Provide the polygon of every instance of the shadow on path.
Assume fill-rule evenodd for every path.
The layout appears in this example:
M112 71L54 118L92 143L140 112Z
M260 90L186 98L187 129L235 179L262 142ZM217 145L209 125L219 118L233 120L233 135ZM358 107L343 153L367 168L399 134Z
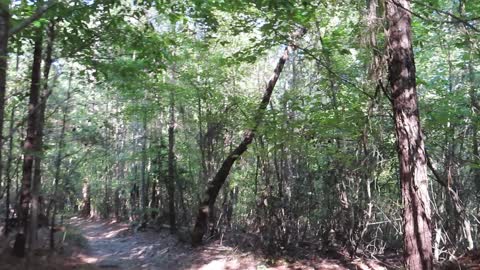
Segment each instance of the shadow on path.
M290 269L301 270L312 270L316 269L327 270L346 270L351 269L374 270L387 269L382 267L372 267L352 261L348 263L341 259L314 258L310 260L303 260L291 263L284 262L273 266L267 266L265 258L255 252L249 252L240 250L235 247L221 245L217 242L212 242L198 248L193 248L186 244L179 242L177 238L166 231L157 231L149 230L145 232L132 233L128 225L111 221L100 221L88 220L74 217L68 223L80 230L88 242L88 248L76 256L85 263L93 265L100 269L125 270L234 270L286 270Z

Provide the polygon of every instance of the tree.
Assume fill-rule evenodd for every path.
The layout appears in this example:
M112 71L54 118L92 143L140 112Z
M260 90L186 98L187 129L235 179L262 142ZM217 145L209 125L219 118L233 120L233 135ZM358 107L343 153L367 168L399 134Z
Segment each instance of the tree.
M409 270L429 270L433 268L431 225L431 215L430 200L428 192L427 163L423 136L420 124L418 101L416 90L415 65L412 42L411 17L410 0L386 1L386 14L388 25L388 68L392 99L400 169L400 176L403 207L404 248L405 264Z
M38 7L33 14L21 21L14 27L10 27L11 23L11 19L10 0L4 0L0 2L0 145L3 145L3 133L4 113L6 92L8 61L8 52L9 38L14 35L20 32L34 22L41 18L47 10L58 2L53 0L38 5ZM2 150L0 146L0 183L1 183L3 168L1 160L2 160Z
M8 37L9 31L10 17L8 3L3 3L3 0L0 4L0 146L1 146L3 145L3 128L4 116L5 98L7 79L7 73L8 51ZM3 169L2 162L2 149L0 148L0 185L2 182L2 175Z
M168 176L166 186L167 184L168 196L168 206L169 216L170 232L173 233L176 231L175 190L176 184L176 176L175 163L175 154L174 150L175 144L175 124L176 126L175 117L175 99L173 89L170 89L170 106L169 113L168 136Z
M202 243L203 237L208 230L208 222L209 212L212 209L221 188L229 175L231 169L236 160L244 153L252 142L256 132L262 120L276 84L286 62L289 54L289 50L296 50L296 45L292 42L285 49L274 70L274 72L265 89L260 103L255 113L253 121L253 127L245 131L243 138L239 145L224 159L221 166L211 181L207 185L206 195L204 200L200 204L192 234L192 243L194 246ZM302 37L306 32L306 28L301 28L294 33L293 38L298 39Z
M352 255L374 255L401 249L405 242L405 260L409 268L430 269L429 244L434 247L434 263L471 251L478 240L476 223L480 168L478 133L479 114L479 5L474 1L410 1L405 0L283 1L101 1L3 1L0 8L0 53L11 61L0 62L0 89L8 88L0 102L0 115L5 112L3 135L0 190L0 215L6 218L6 232L15 230L17 214L28 213L26 236L15 243L20 253L33 248L37 213L45 214L37 198L46 198L51 237L67 215L101 218L115 218L136 228L167 227L184 237L184 228L191 228L194 245L206 238L248 234L248 243L270 255L289 254L299 250L346 250ZM44 35L39 96L29 108L32 74L34 43L40 29ZM287 51L277 46L292 38L285 35L300 25L310 29L307 37ZM46 24L55 20L55 50L51 55L53 31L45 32ZM20 213L11 202L23 192L24 210ZM33 168L23 175L23 158L33 157ZM31 124L34 113L38 119L33 133ZM33 146L24 151L25 136ZM269 82L271 70L278 61L274 76Z
M33 182L34 172L34 161L39 142L38 131L39 112L38 109L40 99L41 81L41 70L43 42L43 32L41 28L36 30L34 41L34 45L33 60L31 72L31 83L29 97L28 115L27 132L23 148L24 152L22 185L20 199L20 205L21 209L19 215L21 222L24 227L23 232L26 238L30 248L36 236L36 227L30 227L29 216L33 213L38 213L38 209L30 209L30 203L34 207L38 207L38 202L32 202L32 200L38 200L39 183ZM17 253L18 257L24 254L25 246L22 246L22 251Z

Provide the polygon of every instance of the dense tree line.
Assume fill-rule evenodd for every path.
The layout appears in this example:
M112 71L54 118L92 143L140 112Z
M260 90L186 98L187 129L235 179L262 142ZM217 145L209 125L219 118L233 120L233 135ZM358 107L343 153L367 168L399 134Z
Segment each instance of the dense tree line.
M475 1L428 0L308 1L0 1L0 194L4 234L16 231L15 251L20 257L38 247L37 228L44 225L51 229L51 249L56 224L64 217L72 214L129 221L136 230L151 226L167 226L173 234L188 234L193 245L224 235L254 241L253 245L271 253L294 253L298 247L341 248L352 254L381 254L403 249L407 269L433 269L433 264L478 246L480 173L478 137L479 36L480 4Z

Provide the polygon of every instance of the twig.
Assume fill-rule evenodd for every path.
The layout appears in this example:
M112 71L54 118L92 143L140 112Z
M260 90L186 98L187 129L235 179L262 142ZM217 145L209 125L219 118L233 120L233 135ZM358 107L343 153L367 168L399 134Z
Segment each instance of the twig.
M301 50L305 53L305 54L309 56L313 59L320 65L326 69L330 74L338 78L345 84L352 86L358 90L363 94L371 99L374 99L374 97L366 92L366 91L359 86L353 82L345 78L341 75L337 73L329 66L322 61L319 57L312 53L309 49L297 46L295 47Z
M477 17L472 19L468 19L466 20L455 15L449 12L442 10L436 8L418 1L411 1L414 3L421 6L431 9L440 14L443 14L448 16L454 19L456 21L444 21L447 23L461 23L468 27L469 28L477 32L480 32L480 29L477 28L468 21L474 21L480 19L480 17Z
M438 23L461 23L472 30L480 33L480 29L476 28L476 27L466 20L459 17L451 13L441 10L435 8L426 4L416 1L411 1L414 3L419 5L430 9L433 10L438 13L446 15L453 18L456 21L441 21L428 18L402 6L401 4L394 0L389 0L389 3L390 2L402 9L410 13L410 14L423 20ZM470 19L474 21L480 19L480 18L475 17L477 18Z

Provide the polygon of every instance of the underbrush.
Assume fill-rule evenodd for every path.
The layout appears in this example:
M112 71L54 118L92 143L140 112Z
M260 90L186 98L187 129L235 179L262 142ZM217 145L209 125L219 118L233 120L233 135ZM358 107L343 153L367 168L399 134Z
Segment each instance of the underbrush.
M66 245L78 248L87 248L88 244L88 243L87 239L83 236L80 230L72 226L67 225L64 232L55 236L59 238L55 240L62 245L61 246L65 247Z
M76 256L77 254L88 247L88 240L82 235L80 231L72 226L66 225L55 233L55 250L49 250L49 230L45 228L38 230L38 237L39 241L38 246L30 255L23 258L19 258L12 255L12 249L15 236L15 232L6 237L2 236L0 240L3 244L0 254L0 270L9 270L13 269L24 270L30 269L39 270L68 270L72 269L83 270L92 270L99 269L94 266L86 263Z

